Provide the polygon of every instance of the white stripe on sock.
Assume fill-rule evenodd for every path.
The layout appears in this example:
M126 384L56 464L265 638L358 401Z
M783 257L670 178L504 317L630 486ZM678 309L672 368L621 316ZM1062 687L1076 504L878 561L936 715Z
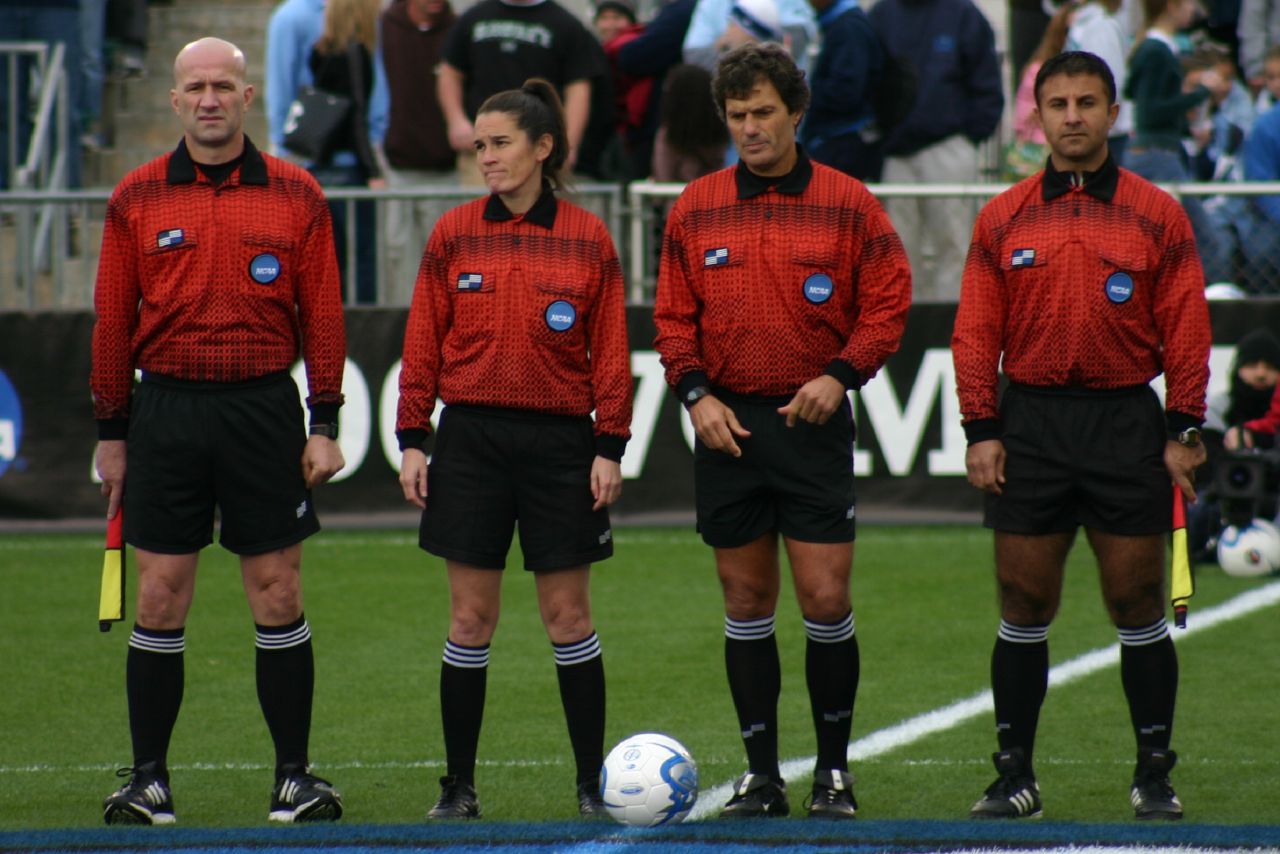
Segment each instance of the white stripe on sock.
M311 640L311 634L308 623L304 620L301 626L288 632L270 631L263 631L260 627L256 632L255 644L259 649L270 650L281 650L301 645Z
M774 634L775 622L774 614L766 617L753 620L735 620L726 616L725 621L725 636L731 639L748 641L764 639Z
M1002 619L998 631L998 637L1009 642L1026 644L1046 642L1049 626L1020 626L1014 625Z
M568 666L585 662L600 656L601 652L601 647L597 633L593 631L589 636L577 642L562 645L552 644L556 664Z
M157 637L135 628L130 635L128 645L140 650L158 653L177 654L185 652L185 637L183 633L175 637Z
M445 663L455 667L467 669L479 669L487 667L489 660L490 645L474 648L460 646L447 639L442 658Z
M1120 644L1124 646L1140 646L1156 643L1168 637L1169 635L1165 618L1161 617L1156 622L1144 627L1132 628L1118 628L1117 632Z
M848 640L854 636L855 626L852 610L843 619L835 623L820 623L804 619L804 625L808 638L818 643L836 643Z

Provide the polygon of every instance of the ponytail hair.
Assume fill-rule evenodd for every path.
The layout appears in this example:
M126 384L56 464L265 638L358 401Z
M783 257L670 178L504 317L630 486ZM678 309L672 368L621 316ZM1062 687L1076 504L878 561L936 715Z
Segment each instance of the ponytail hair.
M552 151L542 165L542 173L554 189L563 189L567 184L565 169L568 153L568 142L564 111L559 95L552 84L541 78L530 78L518 89L505 90L486 98L476 114L498 112L511 116L519 129L525 132L533 144L547 134L552 138Z

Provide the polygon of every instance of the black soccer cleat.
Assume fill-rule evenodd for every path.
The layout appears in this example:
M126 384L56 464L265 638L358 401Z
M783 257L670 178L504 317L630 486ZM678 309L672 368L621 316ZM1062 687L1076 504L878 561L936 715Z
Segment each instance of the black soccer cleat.
M1140 820L1180 820L1183 816L1183 807L1170 783L1168 775L1176 763L1177 757L1175 751L1143 748L1138 751L1138 759L1130 794L1130 799L1135 811L1135 817Z
M329 782L311 774L308 768L299 765L283 767L273 789L269 820L283 823L338 820L341 816L343 809L340 795Z
M103 801L105 824L142 825L172 824L176 822L167 771L161 762L150 762L131 768L121 768L116 773L118 777L129 777L128 782Z
M427 818L434 820L460 820L481 818L480 807L474 786L456 776L445 776L440 778L441 794L435 805L427 812Z
M858 805L853 794L854 777L847 772L839 770L819 770L815 772L811 795L806 804L809 818L840 819L851 819L855 817Z
M582 817L591 819L608 818L609 816L599 789L599 784L594 782L583 782L578 784L577 790L579 813Z
M785 782L762 774L746 773L735 782L734 793L719 815L720 819L734 819L787 817L790 813L790 807L787 800Z
M993 761L999 776L986 790L983 797L974 804L969 813L971 819L986 819L1040 818L1043 813L1038 785L1027 764L1021 747L993 753Z

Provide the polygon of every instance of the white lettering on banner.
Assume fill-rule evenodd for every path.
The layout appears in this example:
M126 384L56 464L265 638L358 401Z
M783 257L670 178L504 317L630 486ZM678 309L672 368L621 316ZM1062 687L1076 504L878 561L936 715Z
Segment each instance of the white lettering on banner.
M7 463L13 461L17 453L14 421L10 419L4 419L0 421L0 459Z
M346 401L339 411L339 435L338 442L346 462L344 468L334 475L329 482L334 483L347 479L361 467L368 450L371 431L371 410L369 390L365 378L357 365L349 357L344 364L342 392ZM305 364L299 360L290 373L297 384L304 411L307 386Z
M634 398L631 428L632 435L623 458L621 467L623 478L638 479L642 474L663 400L668 390L659 355L653 351L636 351L631 354L631 368L633 376L639 379Z
M380 397L378 414L379 422L379 434L384 456L394 472L400 473L402 456L395 433L399 393L399 380L403 360L397 360L391 367L384 379ZM433 429L437 427L441 413L445 405L438 397L430 419Z
M959 406L955 391L954 367L950 350L945 348L934 348L925 351L914 382L911 387L905 410L900 407L891 380L883 369L860 392L863 404L890 474L903 477L910 473L937 397L942 394L942 449L928 453L928 470L931 475L959 475L965 473L964 459L966 443L960 421Z

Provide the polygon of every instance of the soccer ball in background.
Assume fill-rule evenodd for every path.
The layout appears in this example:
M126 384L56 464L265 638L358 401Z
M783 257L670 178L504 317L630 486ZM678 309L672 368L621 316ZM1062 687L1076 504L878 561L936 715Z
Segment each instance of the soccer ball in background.
M1262 519L1255 519L1246 527L1229 526L1221 534L1217 548L1218 562L1227 574L1238 577L1253 577L1269 575L1280 571L1280 530L1272 523Z
M679 741L659 733L640 733L623 740L611 750L604 762L601 773L601 795L608 812L619 823L636 828L678 823L686 817L696 801L698 790L698 775L696 765L689 751Z

